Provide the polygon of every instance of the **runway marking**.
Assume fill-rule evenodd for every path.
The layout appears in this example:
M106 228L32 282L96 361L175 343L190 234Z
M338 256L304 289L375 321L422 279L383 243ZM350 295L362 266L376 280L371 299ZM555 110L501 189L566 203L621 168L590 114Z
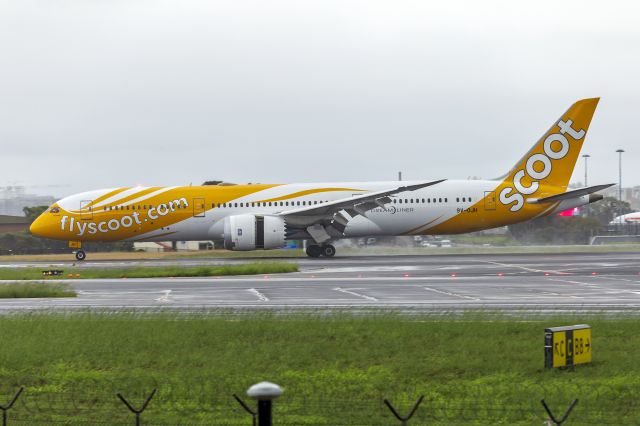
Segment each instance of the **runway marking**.
M366 272L393 272L397 271L401 272L410 271L414 271L424 269L419 266L408 265L392 266L379 266L369 267L365 265L360 267L342 267L324 268L301 271L303 273L343 273Z
M343 289L339 287L335 288L334 289L334 290L340 292L348 294L366 299L374 302L378 302L378 299L374 297L355 292L347 289ZM357 290L361 290L359 289L354 289Z
M628 279L620 278L616 278L608 276L605 275L605 276L600 275L599 278L604 278L612 280L628 282L635 283L640 283L640 281Z
M464 295L462 295L445 291L436 289L429 287L423 287L423 289L437 293L443 294L445 295L457 297L476 301L478 301L481 299L473 297Z
M509 268L519 268L529 272L548 273L559 275L570 275L569 273L560 271L550 270L544 270L529 268L524 266L513 264L508 264L492 261L484 261L487 263Z
M271 275L269 277L269 281L274 283L281 282L298 282L302 281L319 282L329 282L336 281L340 282L351 281L378 281L382 282L389 281L426 281L449 280L450 276L446 274L431 276L416 276L404 277L403 275L393 276L374 277L366 276L324 277L311 277L306 274L301 274L294 277L286 277ZM163 278L156 279L142 278L131 278L126 280L127 284L146 284L152 281L154 284L163 283L175 285L178 283L189 283L208 284L212 282L211 278L178 277L180 278L167 279ZM52 280L47 282L66 283L78 285L105 284L113 284L115 279L104 279L67 280ZM232 277L215 278L215 283L233 283L264 282L265 278L249 278L242 276ZM459 276L455 277L459 280L487 280L494 279L496 275L485 275ZM6 280L6 282L15 282L10 280ZM0 284L5 281L0 280Z
M164 293L163 296L160 297L156 299L155 300L162 303L168 303L170 302L169 297L172 291L172 290L168 289L170 290L164 290L163 293Z
M565 282L563 283L577 284L586 286L591 287L598 287L598 285L597 284L587 283L579 281L565 279L553 278L547 278L548 281Z
M246 290L251 293L252 293L257 296L259 300L265 302L269 302L270 299L265 295L255 288L251 288Z

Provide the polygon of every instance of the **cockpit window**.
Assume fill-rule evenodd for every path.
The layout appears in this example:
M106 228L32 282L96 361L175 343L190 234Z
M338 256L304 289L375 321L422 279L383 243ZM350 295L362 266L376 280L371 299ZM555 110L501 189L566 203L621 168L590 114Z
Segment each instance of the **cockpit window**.
M55 214L60 213L60 211L59 207L55 206L50 209L50 213Z

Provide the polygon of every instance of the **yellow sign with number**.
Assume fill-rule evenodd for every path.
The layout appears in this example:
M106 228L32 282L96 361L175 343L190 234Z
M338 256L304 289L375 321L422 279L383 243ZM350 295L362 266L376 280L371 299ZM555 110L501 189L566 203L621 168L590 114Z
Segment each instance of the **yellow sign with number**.
M591 327L583 323L583 325L549 328L545 330L545 364L546 368L565 367L592 362L592 344Z
M566 366L566 332L555 332L553 335L553 367L561 367Z
M578 364L589 363L592 361L591 328L586 329L579 329L573 331L573 363L574 365Z

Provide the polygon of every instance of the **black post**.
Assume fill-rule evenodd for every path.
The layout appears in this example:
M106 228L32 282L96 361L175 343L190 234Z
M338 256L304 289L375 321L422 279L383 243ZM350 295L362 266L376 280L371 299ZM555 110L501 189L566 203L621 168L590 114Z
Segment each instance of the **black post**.
M259 400L258 403L258 426L272 426L272 400Z
M258 426L272 426L272 401L277 398L282 394L282 390L278 385L268 382L261 382L250 387L247 391L248 396L258 401Z
M402 426L407 426L409 421L414 415L424 398L424 395L421 395L414 405L411 411L406 416L402 416L398 413L389 400L385 399L384 398L384 402L390 410L395 417L401 422Z
M141 422L140 416L145 410L150 401L155 394L157 389L154 388L149 396L148 396L140 409L136 409L118 392L117 397L126 405L129 410L135 414L136 418L136 426L140 426Z
M542 398L541 402L546 411L549 416L551 421L555 423L558 426L565 422L567 419L572 410L578 402L578 399L575 399L570 405L562 418L558 420L551 411L544 400Z
M3 413L2 418L2 425L5 426L7 425L7 411L12 408L12 407L16 401L23 391L25 387L21 387L19 390L8 404L4 406L0 406L0 410L1 409Z

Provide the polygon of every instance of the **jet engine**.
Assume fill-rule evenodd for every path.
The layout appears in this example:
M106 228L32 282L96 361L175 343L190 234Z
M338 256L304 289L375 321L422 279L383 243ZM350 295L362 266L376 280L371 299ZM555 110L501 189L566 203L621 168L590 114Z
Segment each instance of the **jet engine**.
M225 249L239 251L246 251L260 249L270 249L281 248L285 246L285 222L283 218L275 216L264 216L249 214L243 214L224 217L224 245Z

